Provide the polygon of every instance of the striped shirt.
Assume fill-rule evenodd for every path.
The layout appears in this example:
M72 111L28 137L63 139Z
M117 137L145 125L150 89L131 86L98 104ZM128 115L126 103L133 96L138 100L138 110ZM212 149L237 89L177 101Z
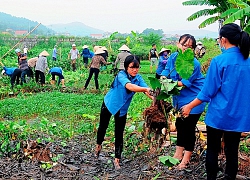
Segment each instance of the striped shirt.
M22 55L18 56L18 63L19 67L21 70L25 70L28 69L28 64L27 59L21 59L23 60L19 59L26 56L25 54L20 54Z

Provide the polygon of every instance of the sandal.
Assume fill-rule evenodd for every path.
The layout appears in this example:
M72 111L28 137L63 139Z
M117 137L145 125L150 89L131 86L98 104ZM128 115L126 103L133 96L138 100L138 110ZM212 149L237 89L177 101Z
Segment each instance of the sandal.
M97 143L95 150L94 156L97 158L99 157L102 147L102 145L98 145Z
M116 158L115 159L113 162L115 169L116 170L120 170L121 168L119 163L120 161L120 159Z

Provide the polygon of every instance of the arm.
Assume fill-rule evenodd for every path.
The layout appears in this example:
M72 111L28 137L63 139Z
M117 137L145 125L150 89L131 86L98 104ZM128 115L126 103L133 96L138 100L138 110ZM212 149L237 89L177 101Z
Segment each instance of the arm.
M77 51L77 57L80 58L80 54L78 50Z
M151 53L149 51L149 62L151 58Z
M100 59L106 66L107 64L107 63L103 57L101 57Z
M20 60L26 60L27 58L27 56L24 56L19 59Z
M157 57L159 60L159 56L156 50L155 52Z
M115 65L114 63L115 68L116 68L119 61L120 61L119 57L118 55L115 61Z
M186 116L187 117L190 113L193 108L201 104L203 102L197 98L196 98L188 104L184 106L181 108L181 112L184 117Z
M128 83L124 86L129 90L135 92L144 92L149 94L150 88L145 87L141 87L137 85L130 83Z

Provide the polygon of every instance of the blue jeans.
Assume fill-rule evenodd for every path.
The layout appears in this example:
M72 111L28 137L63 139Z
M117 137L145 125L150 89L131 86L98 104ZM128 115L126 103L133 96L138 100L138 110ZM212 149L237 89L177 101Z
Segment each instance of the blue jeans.
M22 70L21 77L21 84L26 83L25 75L29 74L29 69L24 69L26 70Z

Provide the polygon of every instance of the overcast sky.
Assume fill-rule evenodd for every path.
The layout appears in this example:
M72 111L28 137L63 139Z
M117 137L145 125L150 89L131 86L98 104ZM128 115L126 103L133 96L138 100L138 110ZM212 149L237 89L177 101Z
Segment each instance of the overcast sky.
M132 30L142 32L145 28L161 29L165 32L179 30L198 30L198 26L204 19L204 18L189 22L186 20L188 16L197 11L206 8L205 6L183 6L182 3L185 0L1 0L0 7L0 11L19 17L23 17L31 20L40 22L45 25L55 24L60 23L81 22L91 27L111 32L117 31L121 33L129 32ZM210 30L216 32L218 29L218 23L209 26L204 30Z

